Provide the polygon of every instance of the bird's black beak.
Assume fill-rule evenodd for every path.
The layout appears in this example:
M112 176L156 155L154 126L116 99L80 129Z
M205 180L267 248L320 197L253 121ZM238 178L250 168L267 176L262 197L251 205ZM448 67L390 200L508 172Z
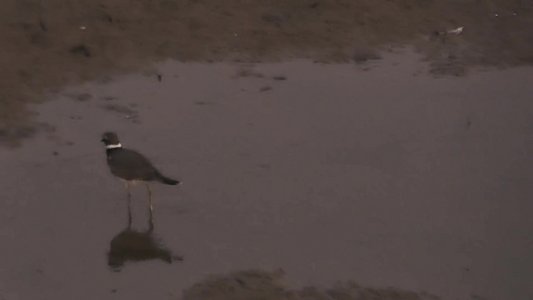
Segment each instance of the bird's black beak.
M101 142L105 143L107 141L105 140L107 139L103 138L102 137Z

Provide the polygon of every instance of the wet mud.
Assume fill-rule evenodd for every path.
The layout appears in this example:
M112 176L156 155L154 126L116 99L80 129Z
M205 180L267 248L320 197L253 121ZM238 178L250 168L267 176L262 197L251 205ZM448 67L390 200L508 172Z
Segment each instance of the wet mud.
M320 300L530 299L533 295L532 224L532 122L533 4L523 0L422 1L416 0L370 1L326 0L254 1L154 0L68 1L7 0L0 4L1 71L0 80L0 300L33 299L209 299ZM131 196L108 170L100 137L107 130L117 131L124 146L142 152L156 165L184 182L179 187L153 184L154 212L148 210L148 197L142 185L131 188Z
M25 108L28 102L40 102L50 98L49 94L68 84L74 84L90 80L107 80L114 75L135 71L168 59L183 61L210 62L232 61L251 62L285 61L293 59L307 59L323 63L340 62L360 63L378 59L391 47L410 45L416 47L432 67L426 71L438 76L463 76L472 68L529 65L533 62L533 7L530 1L518 0L422 1L418 0L366 1L305 0L245 2L231 0L220 3L198 0L161 0L71 1L5 0L0 7L0 38L4 45L0 54L1 75L0 80L0 141L5 145L15 145L19 139L32 134L27 129L31 116ZM153 76L160 82L163 77Z
M358 64L325 64L302 61L286 63L181 63L170 60L150 70L67 87L56 94L54 101L31 106L39 131L17 148L1 148L0 255L0 295L6 299L462 299L527 299L533 292L529 281L533 272L531 253L531 159L532 135L531 68L519 68L480 72L462 77L435 78L427 74L430 67L420 55L404 49ZM124 185L109 172L100 138L104 131L117 131L124 147L140 151L165 173L184 181L181 186L153 185L154 215L149 215L146 189L143 185L132 187L130 211ZM138 123L127 117L136 114Z

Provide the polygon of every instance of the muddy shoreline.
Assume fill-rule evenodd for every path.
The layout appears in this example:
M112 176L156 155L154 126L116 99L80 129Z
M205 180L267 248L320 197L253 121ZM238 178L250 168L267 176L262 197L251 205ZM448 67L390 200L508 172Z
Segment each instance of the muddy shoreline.
M3 294L25 299L110 299L203 297L208 292L212 300L260 294L277 300L281 294L298 299L311 287L310 299L323 297L330 289L351 299L375 286L376 299L424 299L421 290L444 299L524 299L531 294L531 217L531 125L531 68L517 68L435 79L427 74L428 67L417 54L400 52L363 65L317 64L306 61L269 64L167 62L150 71L119 76L107 83L90 82L67 88L54 100L31 107L47 128L15 149L2 148L0 234L4 241L0 256L5 257L0 273ZM116 130L124 146L144 153L162 172L185 182L180 187L153 185L155 214L154 231L147 231L146 190L143 184L132 189L133 226L127 229L126 198L123 184L109 173L100 136L106 130ZM280 268L287 274L279 282L270 272ZM234 295L220 290L235 289Z
M532 125L533 6L531 1L320 0L266 1L147 0L73 1L5 0L0 5L0 66L0 191L0 258L0 299L47 299L321 300L327 299L444 300L529 299L533 294L532 225ZM183 181L181 187L154 185L155 215L147 214L145 186L133 188L130 208L122 184L109 171L100 137L105 130L117 131L124 146L142 152L167 175Z
M0 81L0 141L2 145L11 144L21 137L31 136L37 126L28 122L30 116L25 108L25 103L43 101L63 86L91 80L107 80L117 74L138 70L167 59L208 62L233 61L255 62L282 61L303 58L320 62L342 62L359 63L378 58L391 47L412 45L425 56L431 66L429 72L441 76L463 76L473 67L509 67L533 63L533 31L532 4L527 1L435 1L401 0L379 2L367 0L361 1L305 0L246 2L233 0L215 4L200 0L176 1L161 0L155 1L128 0L108 1L63 1L9 0L3 2L0 12L0 38L4 43L0 55L2 74ZM458 35L446 32L464 26L464 31Z

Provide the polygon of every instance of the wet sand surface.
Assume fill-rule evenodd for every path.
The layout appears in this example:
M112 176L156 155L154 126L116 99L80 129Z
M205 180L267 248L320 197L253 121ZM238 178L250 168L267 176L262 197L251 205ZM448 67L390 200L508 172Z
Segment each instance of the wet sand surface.
M32 117L25 108L27 103L45 101L47 92L60 90L66 85L95 80L139 70L147 65L171 59L187 62L276 62L303 58L325 62L359 62L379 58L380 52L394 46L413 45L430 64L429 73L450 76L463 76L475 67L501 67L533 65L533 3L529 0L447 0L441 1L407 0L376 1L372 0L301 0L279 1L274 0L252 1L229 0L215 2L200 0L4 0L0 5L0 40L4 42L0 52L0 145L14 145L21 139L33 135L35 127L31 122Z
M360 64L321 64L304 61L269 64L222 63L208 64L167 61L151 70L112 78L107 82L91 82L61 90L53 101L31 107L40 123L37 135L16 149L0 148L2 198L0 216L1 239L0 299L252 299L533 299L533 258L531 183L533 134L532 69L524 67L498 71L475 72L465 77L434 78L426 75L429 66L408 50L396 50L379 61ZM184 181L181 187L154 185L155 216L153 233L148 230L146 191L142 185L133 188L133 225L128 230L126 193L121 182L109 173L100 136L105 130L116 130L124 145L147 155L167 175Z

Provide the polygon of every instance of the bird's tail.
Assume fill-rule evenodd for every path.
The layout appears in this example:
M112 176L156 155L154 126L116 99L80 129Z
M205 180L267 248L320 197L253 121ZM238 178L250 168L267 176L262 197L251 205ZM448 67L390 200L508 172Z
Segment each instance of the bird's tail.
M158 173L157 176L157 180L162 183L170 185L176 185L180 183L180 181L176 180L166 177L161 174Z

